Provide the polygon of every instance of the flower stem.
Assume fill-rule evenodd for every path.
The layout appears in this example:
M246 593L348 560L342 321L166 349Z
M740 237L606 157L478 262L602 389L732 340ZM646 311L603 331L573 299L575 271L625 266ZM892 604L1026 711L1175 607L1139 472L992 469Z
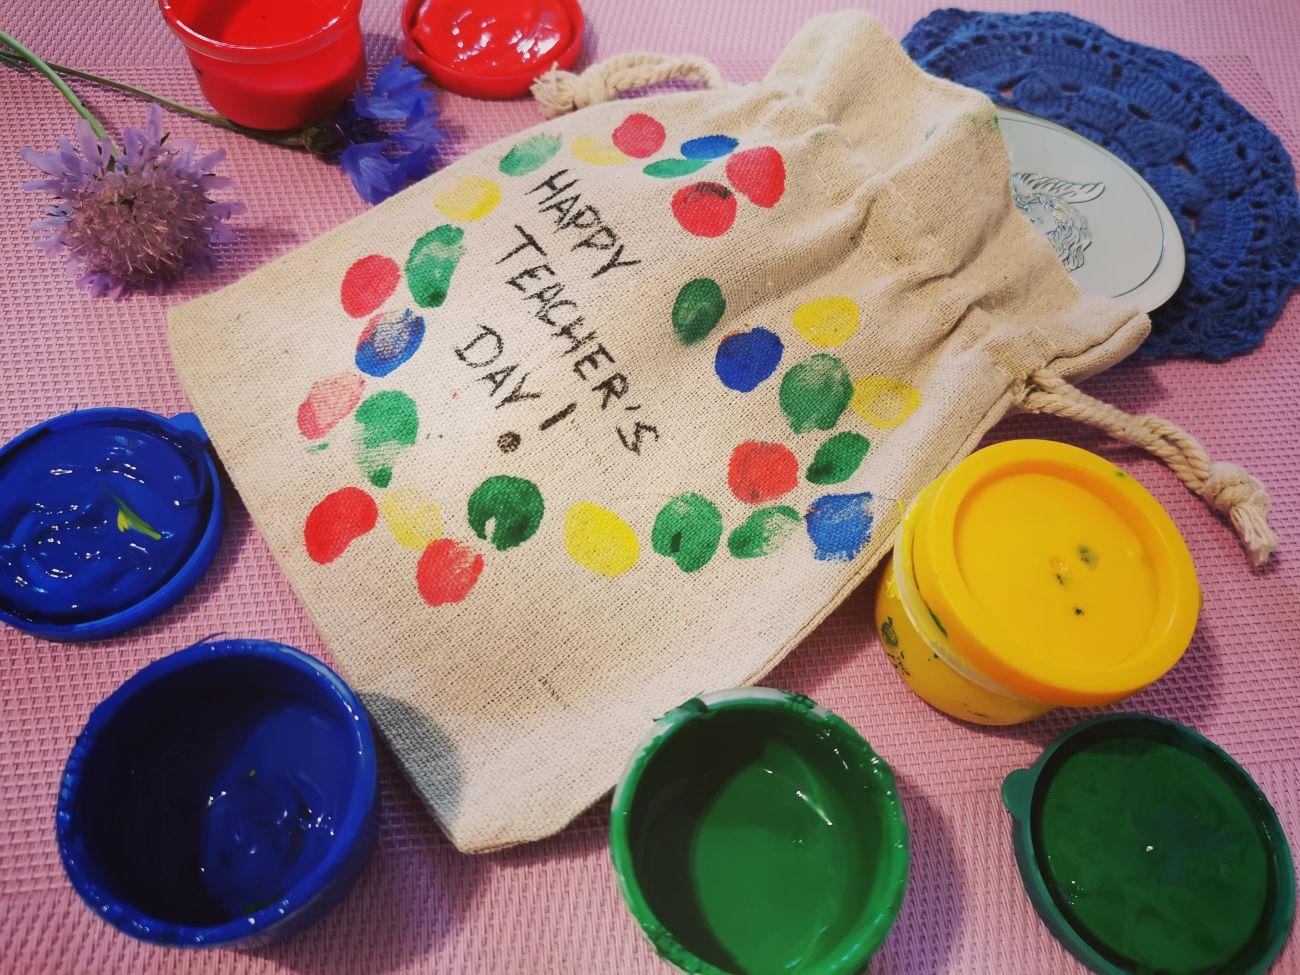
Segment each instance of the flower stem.
M8 34L0 29L0 41L12 48L23 61L25 61L51 81L78 114L86 120L97 137L105 142L109 142L107 134L99 120L91 113L71 89L48 64Z

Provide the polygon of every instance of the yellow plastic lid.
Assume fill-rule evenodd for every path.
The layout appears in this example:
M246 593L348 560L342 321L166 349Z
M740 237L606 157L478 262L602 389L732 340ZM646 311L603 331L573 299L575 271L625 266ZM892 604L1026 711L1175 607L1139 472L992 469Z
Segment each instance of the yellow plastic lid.
M1052 704L1082 706L1108 703L1124 698L1158 679L1174 666L1190 642L1200 609L1200 594L1190 553L1172 520L1156 500L1132 477L1097 455L1064 443L1017 439L977 451L928 489L914 539L914 565L919 592L962 661L1015 693Z

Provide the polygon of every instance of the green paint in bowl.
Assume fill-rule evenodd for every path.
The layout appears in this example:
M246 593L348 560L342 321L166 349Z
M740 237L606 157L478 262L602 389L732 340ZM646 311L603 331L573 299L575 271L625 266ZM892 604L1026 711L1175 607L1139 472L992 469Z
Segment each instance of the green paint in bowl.
M862 972L899 913L907 881L908 831L891 769L846 722L804 697L769 688L716 692L693 699L661 718L635 755L614 794L611 827L611 854L624 901L661 956L679 969L693 975L841 975Z
M1288 845L1274 810L1244 770L1216 745L1180 724L1142 714L1114 714L1080 723L1050 746L1031 769L1012 772L1002 784L1003 801L1013 817L1016 855L1032 903L1056 938L1091 969L1104 975L1227 975L1255 975L1265 972L1280 952L1290 931L1295 905L1295 879Z

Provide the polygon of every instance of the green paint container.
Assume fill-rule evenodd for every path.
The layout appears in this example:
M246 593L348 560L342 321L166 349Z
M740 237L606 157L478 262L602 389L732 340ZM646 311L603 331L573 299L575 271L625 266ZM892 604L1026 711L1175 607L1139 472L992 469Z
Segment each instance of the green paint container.
M660 719L634 756L613 796L610 849L624 902L662 957L683 972L699 975L841 975L862 972L898 915L908 878L908 831L891 769L846 722L804 697L768 688L721 691L694 698Z
M1157 973L1164 975L1254 975L1267 971L1286 943L1295 909L1295 878L1288 844L1273 808L1246 772L1218 746L1180 724L1143 714L1113 714L1080 723L1052 744L1031 768L1011 772L1002 785L1003 802L1012 816L1016 857L1032 903L1054 936L1091 970L1106 975Z

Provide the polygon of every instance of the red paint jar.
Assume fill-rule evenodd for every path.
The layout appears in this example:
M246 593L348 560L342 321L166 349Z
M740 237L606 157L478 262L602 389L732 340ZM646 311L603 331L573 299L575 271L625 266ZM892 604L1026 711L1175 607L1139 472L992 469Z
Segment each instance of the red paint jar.
M216 111L233 121L256 129L275 130L295 128L330 115L352 92L366 71L359 21L361 0L159 0L159 7L168 24L185 45L203 93Z

